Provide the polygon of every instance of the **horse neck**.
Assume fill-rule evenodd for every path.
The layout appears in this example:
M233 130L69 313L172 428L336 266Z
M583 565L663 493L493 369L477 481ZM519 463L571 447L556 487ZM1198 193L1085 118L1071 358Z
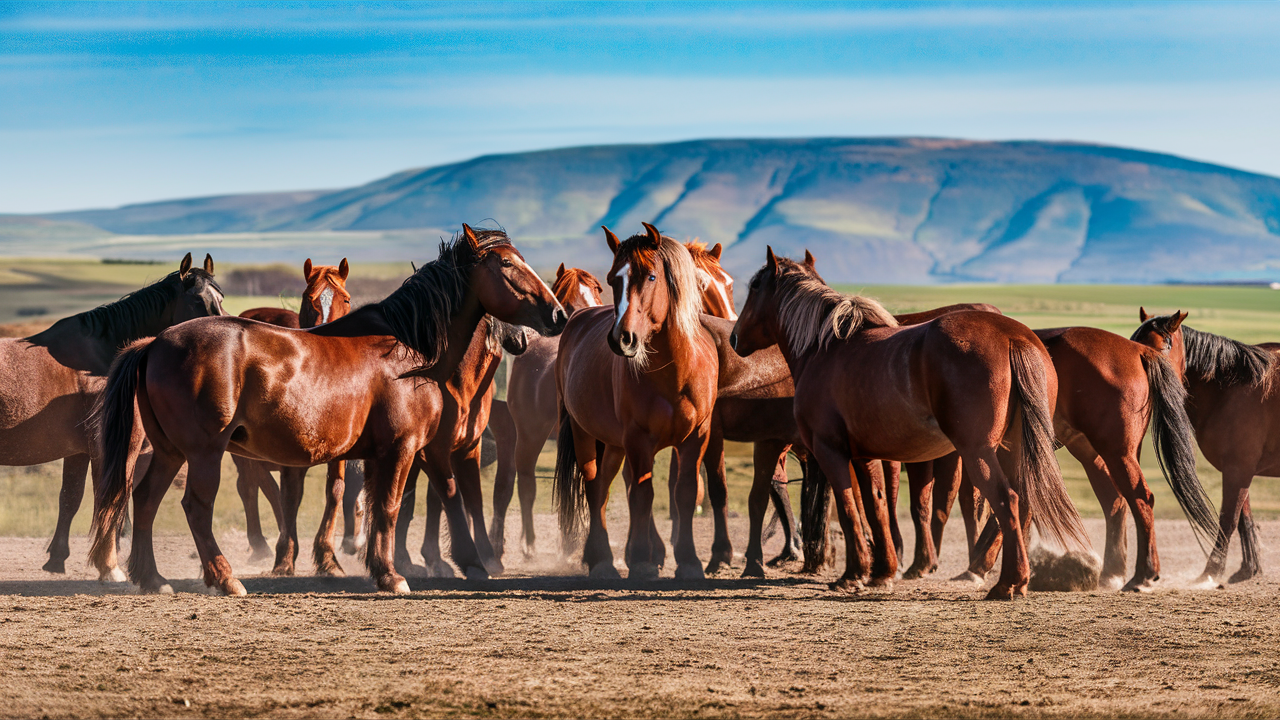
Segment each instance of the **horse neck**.
M501 352L494 352L489 349L489 329L482 324L477 326L466 351L456 370L450 378L448 384L455 394L465 402L483 392L491 382L501 356Z
M485 315L485 311L473 293L468 291L459 309L451 316L447 334L447 338L444 356L426 372L425 376L439 383L445 383L457 372L467 354L479 326Z

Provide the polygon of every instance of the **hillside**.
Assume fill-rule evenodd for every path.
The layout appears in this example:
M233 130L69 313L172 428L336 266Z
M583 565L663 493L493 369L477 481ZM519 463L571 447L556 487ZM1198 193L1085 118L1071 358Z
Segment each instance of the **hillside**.
M480 157L463 163L406 171L347 190L226 196L46 215L51 220L74 222L121 234L262 233L415 230L415 237L430 238L453 231L460 222L501 224L514 236L537 267L552 267L563 259L598 270L608 259L598 226L605 223L622 235L637 231L641 220L652 220L668 234L726 244L725 263L737 275L747 275L761 264L766 244L790 256L813 250L828 281L861 283L1014 282L1139 282L1280 279L1280 180L1155 153L1071 143L839 138L784 140L711 140L655 145L598 146Z

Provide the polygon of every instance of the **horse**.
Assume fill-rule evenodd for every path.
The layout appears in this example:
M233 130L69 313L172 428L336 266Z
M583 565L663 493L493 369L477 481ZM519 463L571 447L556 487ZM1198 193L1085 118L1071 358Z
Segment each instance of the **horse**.
M677 539L674 547L678 578L704 578L692 536L692 513L697 491L697 473L707 447L718 372L716 347L699 322L697 272L688 248L645 223L645 232L621 241L604 227L614 260L606 280L613 290L614 306L578 311L567 325L555 366L561 417L553 489L562 529L575 534L585 505L590 519L582 558L592 577L618 578L609 544L604 515L611 480L624 460L631 518L626 557L630 578L655 578L665 559L665 545L652 527L653 457L660 448L673 447L679 452Z
M413 517L418 473L424 471L432 482L427 494L427 519L422 551L428 574L439 577L453 577L453 571L443 559L439 549L440 522L443 500L434 487L453 476L471 521L471 529L479 557L490 575L499 575L505 571L485 531L481 477L481 439L489 421L495 376L504 351L519 357L529 345L526 333L488 317L477 329L462 363L448 381L439 386L443 409L437 431L415 461L410 471L403 495L402 510L396 522L395 564L402 575L413 566L407 550L407 532Z
M102 392L110 365L118 351L138 338L153 335L172 325L206 315L222 315L222 292L214 278L214 262L207 254L202 268L193 268L191 253L186 254L177 271L114 302L59 320L49 328L26 338L0 339L0 353L6 373L0 384L0 465L25 466L63 460L58 519L43 570L63 574L69 551L69 527L83 499L86 474L92 466L95 486L102 466L101 455L86 423ZM115 562L114 549L96 566L103 580L121 581L125 578Z
M505 546L505 517L518 479L524 555L531 558L537 537L534 528L533 506L537 491L536 464L538 456L555 428L558 406L554 370L560 338L531 338L526 352L513 358L510 364L505 409L494 403L491 425L498 450L497 464L493 493L493 517L489 532L490 542L498 559L503 557ZM603 287L593 273L577 268L568 268L562 263L558 268L552 290L570 316L580 310L602 306ZM504 410L511 423L497 421Z
M252 552L251 560L270 556L258 515L257 491L262 490L273 510L279 531L273 575L292 575L299 547L296 524L298 508L302 498L307 468L288 468L232 454L238 472L237 489L245 509L248 538ZM304 279L307 283L301 298L300 312L276 308L253 308L241 313L240 317L295 329L309 328L344 316L351 311L351 296L344 286L350 270L345 257L338 266L313 266L309 257L303 264ZM332 532L337 513L335 497L344 494L339 481L345 482L346 465L340 461L329 464L326 482L326 505L321 527L312 546L318 575L344 575L333 551ZM281 487L277 487L269 473L274 470L280 473Z
M370 514L366 566L379 590L407 594L409 585L393 568L392 534L409 466L440 420L439 395L421 389L454 373L485 313L553 336L565 327L566 313L501 230L475 231L464 224L461 234L441 243L439 258L421 267L387 298L309 330L290 330L236 317L200 319L168 330L149 340L135 342L118 357L109 376L100 418L104 448L104 476L95 513L94 554L104 551L129 501L127 463L141 439L134 429L135 410L156 453L148 470L134 485L134 530L129 575L144 593L168 589L155 564L151 530L158 505L184 459L189 467L183 506L199 553L205 583L230 596L246 593L212 535L212 509L220 479L220 460L224 451L296 467L349 459L365 459ZM458 564L480 577L485 573L466 530L453 532L453 555ZM443 487L453 528L465 528L461 502L452 487Z
M1082 464L1106 518L1106 542L1099 586L1138 592L1151 592L1161 573L1154 525L1154 497L1142 472L1138 455L1149 425L1158 460L1175 497L1200 539L1210 539L1218 533L1212 506L1196 474L1192 424L1184 407L1186 394L1179 374L1158 351L1106 331L1085 326L1035 330L1051 355L1061 385L1054 416L1056 438ZM989 525L975 545L969 569L957 579L979 581L991 567L1000 542L996 529ZM1137 528L1138 555L1133 576L1126 583L1127 557L1126 516L1131 512ZM940 531L951 503L934 513ZM951 494L955 491L940 486L935 492ZM962 484L961 493L971 494Z
M986 598L1005 599L1026 594L1030 576L1023 531L1033 519L1044 537L1067 548L1088 551L1088 540L1081 521L1066 492L1054 458L1051 413L1058 386L1048 353L1030 329L1005 316L975 311L954 312L923 324L903 327L874 300L835 292L822 280L808 251L804 263L776 257L769 247L765 265L752 279L747 300L730 342L742 357L777 343L792 372L796 391L794 407L800 432L835 492L846 545L847 567L835 588L859 590L870 576L870 585L891 586L897 567L882 489L853 491L850 462L857 457L916 462L937 458L957 450L990 503L1013 550L1004 553L1001 577ZM861 525L864 518L872 530L877 553L874 567ZM874 507L864 507L864 493L875 499Z
M1249 493L1254 475L1269 477L1280 475L1280 451L1275 441L1280 413L1280 393L1275 392L1276 369L1280 355L1280 343L1248 344L1185 326L1186 313L1161 316L1149 315L1144 308L1140 309L1140 325L1131 336L1134 341L1155 349L1167 357L1187 385L1186 407L1200 451L1223 476L1222 502L1211 550L1199 583L1216 585L1225 573L1226 554L1233 534L1239 527L1242 551L1242 565L1229 579L1229 583L1241 582L1262 573L1261 546L1251 512Z

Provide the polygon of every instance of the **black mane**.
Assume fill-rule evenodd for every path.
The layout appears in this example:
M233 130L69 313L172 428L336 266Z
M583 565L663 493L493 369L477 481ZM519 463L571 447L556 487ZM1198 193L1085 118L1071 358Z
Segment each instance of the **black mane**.
M117 300L69 317L64 321L76 323L86 335L113 342L116 347L121 347L135 340L157 332L156 323L166 308L196 282L201 279L222 292L213 277L201 269L191 268L184 279L177 270L154 282ZM39 338L39 333L31 338Z
M1188 372L1193 372L1204 381L1213 381L1225 386L1242 384L1259 385L1266 380L1275 363L1275 355L1266 349L1221 336L1183 326L1184 347Z

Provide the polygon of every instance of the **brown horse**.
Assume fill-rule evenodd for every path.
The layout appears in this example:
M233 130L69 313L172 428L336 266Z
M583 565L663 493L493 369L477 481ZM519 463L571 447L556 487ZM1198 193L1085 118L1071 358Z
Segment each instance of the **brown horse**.
M810 254L803 264L775 257L770 247L765 266L755 275L731 342L741 356L778 343L796 381L795 412L801 435L836 492L837 507L845 537L848 565L838 587L857 588L870 576L872 584L889 585L897 570L883 490L872 489L875 507L864 507L863 494L853 490L850 461L859 457L914 462L933 459L957 450L991 504L1014 551L1004 553L1003 574L987 598L1008 598L1025 593L1030 578L1023 529L1033 518L1044 537L1072 549L1088 550L1087 535L1062 483L1053 454L1051 413L1058 386L1047 351L1028 328L1004 316L972 311L952 313L925 324L902 327L879 304L865 298L844 296L828 287L816 271ZM874 568L861 526L863 517L870 526L878 552Z
M511 421L511 426L495 421L503 411L495 402L493 430L498 450L497 466L493 492L493 516L489 536L497 558L501 560L505 545L505 518L518 478L524 555L529 558L534 552L536 537L534 528L533 507L537 491L536 464L538 456L555 428L558 406L554 369L560 338L533 337L526 351L511 360L505 409ZM561 264L552 287L557 299L571 316L579 310L601 306L603 288L598 279L589 272Z
M1159 578L1160 566L1155 536L1154 498L1142 472L1139 459L1141 444L1149 425L1158 460L1176 498L1198 536L1210 540L1217 532L1212 506L1196 475L1191 423L1184 408L1186 393L1178 374L1159 352L1104 330L1086 327L1035 330L1051 355L1061 385L1054 417L1056 437L1081 463L1106 516L1107 534L1100 585L1130 591L1150 591ZM969 570L958 579L980 580L991 567L1000 542L995 528L989 524L973 551ZM1138 554L1134 575L1126 583L1127 558L1126 517L1131 511L1137 528ZM951 503L935 512L939 530ZM940 485L938 494L955 492ZM961 486L966 497L973 491Z
M95 486L102 466L100 454L86 423L104 387L109 367L117 352L131 342L192 318L222 314L222 292L213 278L213 260L207 255L202 269L192 269L192 257L188 252L177 271L117 301L60 320L46 330L24 339L0 339L0 354L6 372L0 384L0 465L23 466L63 460L58 519L44 571L63 573L69 550L69 527L83 499L86 474L92 465ZM112 553L101 558L97 568L103 580L124 580Z
M263 536L258 515L257 492L261 489L271 506L280 530L273 573L292 576L299 546L296 523L298 508L302 498L307 468L288 468L232 454L238 472L237 489L245 509L248 539L253 552L251 559L267 557L270 551ZM351 310L351 297L345 286L350 266L345 258L336 266L313 266L310 257L302 265L306 287L302 295L300 313L274 308L254 308L241 313L242 317L296 329L309 328L345 316ZM318 575L343 575L342 570L334 555L332 533L337 514L335 495L341 496L346 467L342 460L328 465L324 518L312 548ZM270 475L271 470L280 472L282 487L278 487Z
M422 551L428 576L453 577L453 571L441 556L439 544L442 499L435 487L453 477L471 520L471 529L480 559L491 576L505 571L485 531L481 479L481 438L489 421L495 376L504 351L520 356L528 346L527 333L489 317L478 328L459 368L448 381L439 387L443 409L438 430L414 463L406 484L401 512L397 519L395 558L397 570L403 573L413 567L407 549L407 532L413 516L418 474L424 471L432 482L427 493L427 519Z
M606 280L612 286L615 307L576 312L565 331L555 369L561 409L554 490L563 530L576 532L585 500L590 516L583 558L593 577L617 577L604 518L610 483L625 458L630 518L626 557L631 578L654 577L665 561L665 545L652 528L653 456L662 447L676 447L680 458L677 486L678 528L675 550L677 578L704 577L692 537L692 513L697 491L697 472L708 443L710 418L716 395L717 355L714 343L699 322L697 273L688 249L645 223L646 232L621 242L606 228L604 233L615 258Z
M189 467L184 504L207 584L231 595L245 593L212 534L212 508L220 478L220 458L225 451L291 466L307 466L345 459L365 458L370 520L366 564L379 590L408 592L407 582L393 569L393 530L409 465L440 422L439 394L421 390L432 381L442 382L456 371L485 313L553 335L563 327L567 317L547 288L501 231L474 232L465 225L459 238L441 245L440 258L425 265L384 301L365 306L342 318L305 331L289 330L239 318L212 318L188 323L134 344L117 359L109 378L101 418L105 455L104 481L95 518L95 554L108 546L128 503L127 458L136 451L135 406L156 453L149 469L134 485L135 517L130 576L144 592L162 591L166 583L156 568L151 527L160 501L184 459ZM464 509L452 486L438 488L449 499L454 559L470 572L485 573L465 527Z
M1155 317L1140 309L1141 324L1131 339L1162 352L1185 379L1187 390L1186 408L1202 455L1223 474L1222 504L1210 556L1199 582L1217 584L1225 573L1226 554L1233 534L1239 525L1243 558L1241 568L1229 578L1230 583L1246 580L1262 572L1260 544L1248 499L1253 476L1280 477L1280 443L1276 442L1280 425L1280 393L1275 392L1275 378L1280 342L1251 345L1184 326L1186 313Z

